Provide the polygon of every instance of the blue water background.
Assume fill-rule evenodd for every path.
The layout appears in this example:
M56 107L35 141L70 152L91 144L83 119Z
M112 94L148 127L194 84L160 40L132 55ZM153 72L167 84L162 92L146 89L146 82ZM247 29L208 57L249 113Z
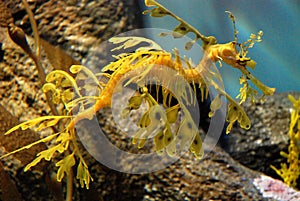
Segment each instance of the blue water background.
M277 92L300 91L300 8L300 0L240 0L236 1L224 0L160 0L159 2L196 28L203 34L207 36L212 35L216 37L219 43L226 43L233 40L233 27L232 22L228 17L227 10L232 12L236 18L236 25L239 32L237 41L242 42L248 39L251 33L256 33L260 30L264 31L263 42L256 44L249 52L249 56L257 62L256 70L250 70L255 76L269 86L276 87ZM238 79L241 75L240 71L229 66L224 65L219 69L223 77L226 91L232 95L237 95L240 87ZM144 17L145 27L162 28L172 30L178 25L177 21L170 17L158 18L153 18L148 15ZM148 9L142 5L143 10Z

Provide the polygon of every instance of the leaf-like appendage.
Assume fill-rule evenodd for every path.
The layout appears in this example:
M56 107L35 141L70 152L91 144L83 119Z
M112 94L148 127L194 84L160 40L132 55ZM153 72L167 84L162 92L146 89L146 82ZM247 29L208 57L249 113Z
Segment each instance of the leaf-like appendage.
M178 144L179 142L180 148L179 146L180 151L182 151L186 145L186 144L190 146L192 143L192 141L198 132L198 128L195 125L193 119L189 118L189 113L188 115L186 111L184 113L186 116L182 122L177 132L176 139L176 144Z
M149 126L151 122L149 115L149 110L145 112L140 119L138 123L138 126L142 128Z
M22 147L18 149L13 151L1 156L0 159L4 158L8 156L19 152L23 150L31 148L31 147L36 145L40 143L45 143L51 141L54 137L58 135L60 133L55 133L57 134L53 134L44 138L34 142L28 145Z
M180 24L176 27L175 28L173 31L173 36L174 38L178 38L182 37L188 33L191 32L190 28L186 24L182 23Z
M20 128L23 130L25 130L33 127L38 125L39 124L44 121L49 121L49 120L51 121L55 119L59 120L65 118L70 118L70 116L42 116L44 117L39 117L35 119L27 121L16 126L12 128L5 133L5 135L9 134Z
M71 154L67 156L58 162L56 164L57 167L59 167L57 174L57 181L61 182L62 178L63 178L65 173L68 175L70 174L71 168L75 165L75 161L74 154Z
M61 95L62 97L61 98L63 102L64 104L65 102L65 104L74 99L75 95L73 91L71 90L73 89L65 89L67 90L63 91L62 95Z
M62 144L58 144L60 145L57 145L41 152L37 154L38 157L36 158L30 163L26 166L24 170L25 172L29 170L32 167L36 165L43 159L48 160L46 161L50 161L52 158L55 152L57 151L61 152L62 146Z
M261 90L264 95L273 95L276 89L274 88L269 87L267 86L259 80L244 67L238 69L248 78L246 79L250 79L253 84Z
M211 110L208 115L210 117L214 116L215 112L219 109L220 109L220 108L222 104L221 96L219 93L211 103L210 108Z
M63 143L70 140L71 138L69 133L67 132L64 132L60 133L60 135L56 138L55 142L59 143Z
M58 104L61 103L62 100L61 93L62 90L58 89L53 83L46 83L42 86L44 87L42 88L44 93L46 93L50 91L51 91L52 95L51 93L52 97L52 101L54 104Z
M151 134L155 134L156 135L162 131L165 126L167 119L166 115L162 109L159 105L150 106L149 113L146 112L141 118L139 123L141 128L134 136L131 143L136 144L139 140L138 148L142 148L145 143L145 141ZM148 123L148 126L144 127L141 126L147 125Z
M111 42L114 44L118 44L122 43L120 46L116 47L111 50L112 51L123 49L127 49L133 47L134 47L142 43L146 43L150 45L146 46L140 47L135 50L136 52L138 51L145 50L143 51L152 50L162 50L162 49L158 44L151 40L143 37L114 37L109 39L109 42Z
M31 163L27 164L28 165L24 168L24 172L28 171L30 168L36 166L43 158L43 156L39 156L35 158Z
M90 81L91 80L97 87L97 85L101 88L103 87L100 85L98 80L96 76L91 70L84 66L80 65L72 65L70 68L70 72L75 73L73 74L77 74L81 72L82 72L87 75L84 77L85 79Z
M160 130L154 137L154 142L156 151L159 155L163 154L165 145L164 142L164 134L162 130Z
M195 42L199 39L201 39L205 44L210 43L209 37L206 37L203 35L196 29L192 26L176 15L160 4L154 0L149 1L145 0L145 2L146 6L150 7L153 6L157 6L154 9L143 12L143 14L147 14L150 13L150 16L155 17L163 17L167 15L171 16L179 22L180 22L180 26L179 24L173 31L173 33L172 33L174 38L179 38L185 35L190 32L194 33L196 36L196 38L192 41L187 43L186 45L186 49L190 49Z
M193 140L192 144L190 146L190 150L194 155L197 159L201 159L203 157L204 153L204 151L202 145L202 141L199 133L198 132Z
M129 102L128 106L129 108L134 110L139 109L140 105L142 104L143 98L143 97L139 95L137 96L133 96L129 99L128 103Z
M240 125L241 128L248 129L251 127L251 122L249 118L241 107L235 102L231 101L228 106L228 111L226 119L229 123L227 127L226 132L227 134L230 133L231 130L234 123L234 122L238 121Z
M56 90L57 88L55 87L57 86L52 83L47 83L45 84L44 84L42 88L44 93L47 93L48 91L52 91L53 93L57 91Z
M149 10L143 12L143 14L151 13L150 14L150 16L153 17L163 17L170 14L170 13L163 9L159 7Z
M54 70L47 75L46 80L49 83L55 83L56 87L68 87L72 86L77 95L81 96L80 93L79 89L76 82L74 78L66 72L62 70Z
M168 126L164 129L163 133L164 135L164 144L165 148L166 146L170 146L168 145L173 141L174 141L175 136L172 132L171 128Z
M195 39L186 43L185 48L186 50L190 50L196 42L197 42L198 38L195 38Z
M170 156L174 156L176 153L176 147L174 139L175 138L174 135L171 130L170 127L167 126L164 130L160 130L154 137L154 141L156 153L160 155L164 153L164 149L166 149L168 155Z
M155 1L153 0L145 0L145 5L149 7L156 6L157 6L156 8L149 10L144 11L143 14L147 14L150 13L150 16L155 17L163 17L167 15L170 15L170 12L165 8Z
M81 160L77 168L77 174L76 178L79 179L81 187L84 188L84 185L86 185L86 188L89 189L89 185L90 181L93 181L93 178L91 177L87 167L86 164L84 164Z
M35 129L37 132L49 127L51 127L57 124L60 119L58 118L54 119L53 119L45 121L39 124L38 128Z
M241 128L248 129L246 130L250 129L251 125L251 122L249 118L244 111L243 109L241 112L241 113L240 117L238 122L239 122Z
M149 7L151 6L155 6L156 4L157 3L153 0L145 0L145 5Z
M256 101L255 100L255 97L258 93L258 91L252 88L248 83L248 81L246 77L242 76L240 79L240 84L243 84L243 87L240 88L240 92L236 97L236 98L240 98L240 100L239 104L242 104L244 102L250 97L252 102Z
M180 108L180 105L178 104L176 105L175 105L166 109L166 113L168 121L170 124L175 123L178 117L178 113Z

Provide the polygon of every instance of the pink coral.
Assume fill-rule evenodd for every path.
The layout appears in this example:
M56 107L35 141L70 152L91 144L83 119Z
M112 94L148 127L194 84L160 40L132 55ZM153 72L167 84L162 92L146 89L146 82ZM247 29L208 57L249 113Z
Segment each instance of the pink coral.
M300 192L295 190L296 189L291 188L283 182L264 175L260 175L262 176L254 179L253 183L256 187L261 193L264 198L272 198L281 201L296 201L300 200Z

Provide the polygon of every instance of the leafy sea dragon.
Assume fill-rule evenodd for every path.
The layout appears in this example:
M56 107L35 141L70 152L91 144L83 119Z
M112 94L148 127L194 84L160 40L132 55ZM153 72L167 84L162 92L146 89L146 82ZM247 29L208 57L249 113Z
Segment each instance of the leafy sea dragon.
M215 37L202 35L193 27L161 5L153 0L145 0L145 5L154 9L143 12L154 17L163 17L169 15L181 23L173 31L174 38L179 38L191 32L197 35L195 39L187 43L185 47L189 50L200 38L204 52L204 56L196 66L186 59L183 64L180 58L178 51L174 50L174 56L169 52L164 51L159 45L149 39L138 37L116 37L109 40L115 44L121 44L117 49L133 47L143 42L149 45L137 48L133 53L125 53L115 56L116 60L103 68L101 73L95 74L86 67L79 65L70 66L70 73L78 76L76 80L67 72L60 70L56 70L49 73L46 78L46 83L43 87L43 92L52 92L52 101L56 104L62 104L64 108L61 115L45 116L27 121L7 131L6 135L18 129L33 129L37 131L53 126L61 124L59 131L29 145L2 156L1 158L31 147L39 143L55 140L54 146L37 154L37 158L25 167L25 172L43 159L51 160L55 157L55 153L66 153L65 157L56 163L58 167L57 180L61 181L65 174L69 175L72 167L76 162L74 158L78 159L77 175L82 187L89 187L89 183L92 179L89 172L88 167L78 147L75 126L78 122L84 119L90 119L102 108L111 106L112 98L120 81L122 86L126 86L132 83L137 83L140 91L129 99L127 107L121 113L126 116L131 110L138 110L143 103L147 103L148 108L137 123L140 129L133 137L132 142L142 148L149 136L153 136L155 148L158 154L165 152L171 156L175 156L178 145L180 151L185 144L189 143L189 148L196 158L200 159L203 155L202 141L197 126L183 102L189 103L194 102L179 82L168 83L167 87L163 87L163 102L162 106L149 92L147 86L147 75L156 76L159 72L171 70L176 72L190 84L199 84L202 96L212 87L219 93L211 103L209 116L212 117L222 104L222 96L229 100L228 111L226 119L229 123L226 133L229 133L234 122L238 122L242 128L249 129L251 125L250 121L240 104L246 100L249 96L253 98L257 91L248 86L248 79L261 90L264 95L272 95L276 89L266 86L258 80L247 70L247 66L254 68L256 62L245 56L254 43L261 41L262 32L251 35L249 40L243 43L237 43L237 32L234 25L235 35L234 41L224 44L218 44ZM214 62L223 62L240 70L243 74L241 81L243 87L240 91L240 102L238 103L219 86L218 82L221 78L212 70ZM92 88L96 89L96 95L87 95L82 93ZM171 97L178 99L178 105L169 104ZM174 85L177 91L176 95L168 88ZM229 12L230 17L235 24L235 17ZM180 109L183 115L182 120L178 116ZM177 129L171 129L171 125L175 125ZM78 85L84 81L84 86ZM105 77L109 81L103 81ZM106 73L108 70L111 74Z

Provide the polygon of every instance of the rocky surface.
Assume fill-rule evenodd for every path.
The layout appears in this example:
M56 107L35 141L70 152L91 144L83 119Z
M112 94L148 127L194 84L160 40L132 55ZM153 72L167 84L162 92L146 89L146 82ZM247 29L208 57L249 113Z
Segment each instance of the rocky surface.
M94 1L84 0L69 0L65 1L61 0L54 1L50 0L34 0L28 2L35 16L39 32L41 37L54 45L58 45L64 49L76 59L81 60L85 58L88 52L90 54L93 48L109 38L113 36L121 33L141 26L140 13L138 10L138 5L136 0L125 1L115 0L98 0ZM5 0L12 12L16 24L23 28L27 34L31 34L32 32L29 20L22 3L18 3L20 1Z
M86 152L85 155L92 175L94 179L89 190L79 188L78 181L74 182L74 200L230 200L273 200L264 198L262 196L253 184L253 179L259 177L262 172L269 174L269 164L277 165L281 159L278 152L287 147L287 129L289 116L288 111L288 102L283 97L287 94L282 94L268 100L264 103L246 104L245 108L251 119L253 126L250 131L235 129L222 143L223 147L231 154L228 154L218 147L213 150L203 159L199 161L194 160L192 154L185 154L181 159L165 169L154 173L137 175L121 173L110 169L102 165ZM138 9L135 1L105 0L90 1L86 0L74 0L62 1L30 0L30 7L34 11L41 37L54 45L58 45L79 61L85 62L88 56L100 51L98 45L112 36L129 29L141 26L136 14ZM0 102L15 118L22 121L50 113L44 97L40 89L39 78L32 62L23 51L11 42L7 37L6 30L2 29L0 35L3 57L0 63ZM56 200L60 200L63 193L50 193L55 188L59 188L55 182L51 188L51 175L56 168L52 167L43 173L39 172L22 172L24 165L15 156L3 160L5 170L15 182L17 188L23 200ZM5 0L13 14L16 24L22 27L31 36L31 29L23 7L20 1L13 1ZM100 116L100 122L108 136L114 140L121 137L121 141L129 142L122 137L123 133L118 130L109 110L105 110ZM2 118L0 122L1 128L1 134L11 126L12 118ZM49 72L52 68L43 55L43 64ZM3 115L4 109L0 106L0 111ZM65 193L65 183L63 182L63 190ZM230 155L234 157L238 162L232 159ZM0 156L4 152L2 148ZM247 168L240 164L244 164ZM0 192L8 192L4 190Z

